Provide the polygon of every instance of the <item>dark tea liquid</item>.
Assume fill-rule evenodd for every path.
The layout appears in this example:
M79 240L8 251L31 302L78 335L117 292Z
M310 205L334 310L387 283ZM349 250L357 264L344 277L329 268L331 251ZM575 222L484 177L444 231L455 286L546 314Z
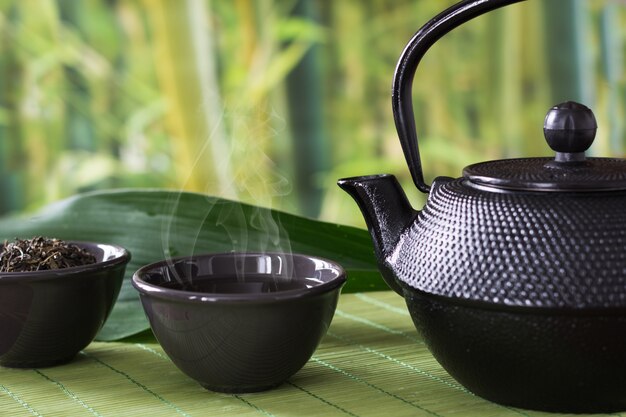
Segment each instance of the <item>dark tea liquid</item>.
M269 277L265 275L254 275L248 274L242 277L230 276L226 277L214 276L198 276L191 278L189 282L177 282L171 281L158 284L160 286L177 290L207 293L232 294L249 293L262 293L286 291L300 289L310 288L313 284L300 279L290 279Z

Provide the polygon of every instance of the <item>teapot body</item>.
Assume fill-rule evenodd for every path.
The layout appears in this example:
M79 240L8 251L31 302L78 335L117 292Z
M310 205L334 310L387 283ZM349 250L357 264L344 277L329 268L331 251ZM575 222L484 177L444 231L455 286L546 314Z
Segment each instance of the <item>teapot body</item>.
M426 205L411 225L403 233L395 250L388 260L398 280L410 288L429 294L495 306L513 306L542 308L583 309L626 307L626 193L579 193L509 192L482 189L462 179L436 181Z
M469 185L467 180L438 179L433 186L427 204L402 234L395 252L386 259L399 281L413 322L433 355L448 373L472 392L486 399L506 405L548 411L587 413L626 410L626 304L626 193L525 193L496 192Z

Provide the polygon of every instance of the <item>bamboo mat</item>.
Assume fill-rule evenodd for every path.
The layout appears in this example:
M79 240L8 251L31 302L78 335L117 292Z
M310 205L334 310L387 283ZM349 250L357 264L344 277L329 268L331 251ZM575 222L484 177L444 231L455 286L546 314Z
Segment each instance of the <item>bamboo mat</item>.
M169 360L157 343L92 343L71 363L58 367L24 370L0 368L0 416L70 416L260 416L479 416L553 416L557 415L499 406L472 395L446 374L429 353L414 328L402 299L391 291L360 294L346 294L341 296L338 309L327 335L309 363L286 383L276 389L262 393L231 395L209 392L181 373Z

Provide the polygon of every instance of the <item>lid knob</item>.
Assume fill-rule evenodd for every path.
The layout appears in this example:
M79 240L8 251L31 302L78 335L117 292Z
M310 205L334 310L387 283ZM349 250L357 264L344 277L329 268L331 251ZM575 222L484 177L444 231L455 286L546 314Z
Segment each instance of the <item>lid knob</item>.
M585 152L591 145L594 141L597 129L597 123L593 112L587 107L579 103L570 101L556 105L551 108L547 113L544 123L544 136L550 148L556 151L555 162L576 162L585 160Z

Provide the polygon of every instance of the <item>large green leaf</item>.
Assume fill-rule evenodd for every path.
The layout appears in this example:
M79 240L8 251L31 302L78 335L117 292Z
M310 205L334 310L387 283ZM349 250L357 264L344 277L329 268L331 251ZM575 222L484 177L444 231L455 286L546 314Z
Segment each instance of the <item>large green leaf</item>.
M0 219L0 239L25 238L40 235L68 239L118 244L128 249L132 256L121 292L111 316L98 336L98 340L115 340L141 332L149 327L139 302L138 295L130 283L130 277L140 266L169 257L183 256L194 253L240 251L289 251L325 257L341 264L348 271L348 280L344 291L366 291L386 288L378 273L368 233L361 229L316 221L276 211L193 193L152 190L118 190L83 194L50 205L33 215Z

